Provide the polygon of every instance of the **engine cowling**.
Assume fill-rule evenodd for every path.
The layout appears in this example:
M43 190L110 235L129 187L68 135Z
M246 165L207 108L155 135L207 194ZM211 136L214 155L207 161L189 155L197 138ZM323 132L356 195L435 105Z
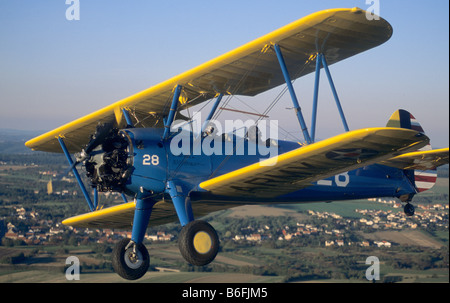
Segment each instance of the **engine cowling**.
M127 137L117 129L112 128L102 141L102 143L95 147L90 153L90 157L83 162L92 187L97 188L97 190L101 192L110 191L116 191L123 192L127 181L132 171L133 166L132 149L133 148Z

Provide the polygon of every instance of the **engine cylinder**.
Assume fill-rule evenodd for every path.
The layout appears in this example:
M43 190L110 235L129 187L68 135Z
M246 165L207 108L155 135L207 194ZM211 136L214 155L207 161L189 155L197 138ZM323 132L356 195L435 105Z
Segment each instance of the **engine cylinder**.
M91 155L84 163L91 186L97 188L97 190L101 192L110 191L117 191L122 192L129 177L133 166L132 157L130 157L132 146L125 135L116 129L112 129L100 145L95 148L91 153Z

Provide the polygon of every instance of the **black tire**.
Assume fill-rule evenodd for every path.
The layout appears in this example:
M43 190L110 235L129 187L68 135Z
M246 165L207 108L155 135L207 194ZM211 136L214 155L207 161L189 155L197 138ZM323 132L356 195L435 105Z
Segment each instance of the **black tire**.
M133 251L133 246L132 246L126 250L125 249L131 239L125 238L127 239L123 239L116 244L112 253L112 264L115 271L118 275L125 279L130 280L135 280L141 278L147 271L149 267L150 262L150 258L147 250L145 246L141 243L136 246L136 252L138 259L134 260L130 259L131 254Z
M218 236L215 230L211 225L204 221L198 220L189 223L184 227L180 233L178 242L180 251L185 260L192 265L201 266L207 265L215 259L219 249L219 241Z
M407 216L413 216L415 212L415 208L412 204L408 203L404 206L404 211Z

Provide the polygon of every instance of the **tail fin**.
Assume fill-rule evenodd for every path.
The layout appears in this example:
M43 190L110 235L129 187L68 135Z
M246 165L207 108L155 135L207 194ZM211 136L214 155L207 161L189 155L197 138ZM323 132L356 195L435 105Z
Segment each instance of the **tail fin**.
M388 122L386 126L389 127L393 127L410 129L415 130L419 132L424 133L424 131L422 127L418 121L416 120L414 116L407 111L402 109L400 109L393 113Z
M432 188L436 182L437 177L437 173L436 169L423 171L421 170L404 170L405 174L408 178L415 186L418 192L422 192L428 190ZM391 127L403 128L415 130L419 132L424 133L424 131L422 127L412 114L405 110L400 109L393 113L388 122L386 126ZM418 150L421 151L426 151L432 149L430 144L429 144Z

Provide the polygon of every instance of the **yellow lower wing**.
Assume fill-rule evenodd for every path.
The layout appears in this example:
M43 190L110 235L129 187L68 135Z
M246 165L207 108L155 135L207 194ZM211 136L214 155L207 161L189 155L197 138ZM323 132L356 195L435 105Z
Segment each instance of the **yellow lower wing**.
M135 202L129 202L127 203L110 207L100 210L76 216L66 219L62 222L64 225L79 228L104 228L131 229L133 221L135 208ZM156 226L168 223L177 222L178 218L173 205L170 201L159 201L154 205L149 223L149 226ZM210 213L216 211L238 206L240 204L220 203L197 202L192 205L195 217L201 217Z
M132 226L134 216L135 202L130 202L123 204L84 214L69 218L61 222L65 225L81 228L107 228L130 229ZM172 204L164 201L159 201L154 205L149 226L161 225L170 222L175 221L177 217Z
M128 228L131 226L135 207L135 202L129 202L124 204L123 204L84 214L67 219L62 222L64 225L84 228L91 227L106 228L104 227L117 228Z
M373 128L353 131L303 147L253 165L248 166L201 183L200 187L218 195L237 197L273 197L303 188L318 180L373 163L389 159L403 153L407 153L425 146L429 141L428 137L412 130L396 128ZM127 229L131 228L134 216L135 202L127 203L80 215L64 220L63 224L75 227L86 228L112 228ZM177 221L177 217L173 205L168 201L158 201L153 207L149 227ZM237 206L229 203L197 203L192 204L195 216L202 216L210 212Z
M347 171L385 160L401 154L416 150L426 145L429 141L428 137L413 130L397 128L370 128L348 132L283 154L278 156L231 172L200 183L200 187L216 195L239 197L261 197L268 198L280 196L312 185L313 182Z

